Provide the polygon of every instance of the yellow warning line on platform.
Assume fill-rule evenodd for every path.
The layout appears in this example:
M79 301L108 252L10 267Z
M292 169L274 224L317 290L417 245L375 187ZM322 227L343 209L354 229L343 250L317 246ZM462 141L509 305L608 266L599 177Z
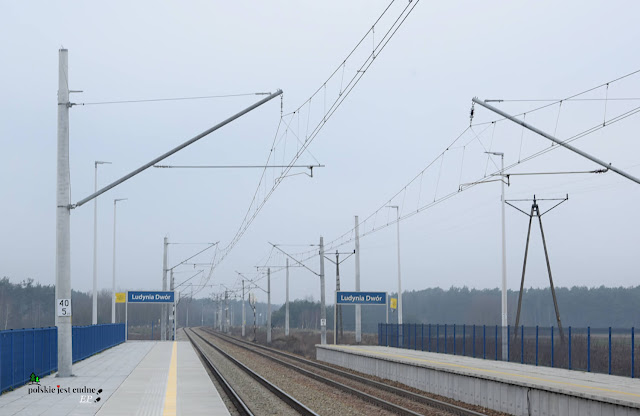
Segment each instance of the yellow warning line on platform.
M169 371L163 412L163 416L176 416L177 402L177 342L173 342L171 359Z
M414 357L398 354L384 352L374 351L356 347L347 346L343 348L370 354L393 357L445 366L459 368L481 372L497 374L532 380L540 381L544 382L588 389L631 396L640 397L640 394L599 387L548 379L545 378L489 369L473 367L464 365L445 362Z

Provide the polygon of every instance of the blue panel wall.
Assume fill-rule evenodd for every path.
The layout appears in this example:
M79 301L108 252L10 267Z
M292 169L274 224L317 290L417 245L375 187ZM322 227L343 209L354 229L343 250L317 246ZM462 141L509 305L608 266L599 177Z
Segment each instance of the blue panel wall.
M28 383L32 372L39 377L43 377L57 370L57 327L52 327L0 331L0 393ZM77 326L72 328L72 354L73 362L79 361L125 341L125 329L124 324L103 324L88 326Z

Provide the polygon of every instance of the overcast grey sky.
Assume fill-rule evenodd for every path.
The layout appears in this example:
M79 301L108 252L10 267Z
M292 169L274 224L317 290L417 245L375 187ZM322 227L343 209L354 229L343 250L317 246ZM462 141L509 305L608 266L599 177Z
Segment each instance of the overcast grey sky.
M283 249L301 253L322 236L329 242L352 229L355 216L368 217L436 158L469 124L470 98L553 99L567 97L639 69L637 2L558 1L463 1L429 2L422 0L316 138L298 163L323 163L311 178L300 174L284 180L231 253L215 269L209 284L237 285L236 271L253 272L257 264L283 264L285 258L273 252L267 242L291 244ZM1 157L0 170L0 274L16 282L30 277L44 284L55 283L55 238L56 107L58 48L68 48L70 88L85 92L71 96L74 103L244 93L284 90L284 113L297 109L328 77L389 4L385 1L263 2L114 2L102 3L72 2L3 2L0 6L0 38L3 44L0 120ZM100 197L98 204L99 288L111 287L113 198L130 198L118 206L118 288L123 289L160 289L162 273L162 237L174 242L231 241L241 223L260 178L261 170L149 170ZM629 286L637 284L638 185L611 173L597 175L513 177L506 198L557 197L569 194L569 201L543 218L556 286ZM93 161L106 159L114 164L100 167L98 180L103 186L261 98L252 96L221 99L72 107L70 121L72 203L93 192ZM493 183L476 186L401 222L403 289L410 290L439 286L497 287L500 281L500 185ZM405 214L484 175L488 163L482 146L506 153L507 166L549 145L548 141L505 122L468 130L451 150L395 201ZM264 164L280 120L280 99L276 99L165 161L169 164ZM639 106L640 101L628 101L603 101L565 102L531 114L526 120L564 139ZM632 116L572 143L640 176L640 145L637 140L640 116ZM395 224L361 238L362 290L397 290ZM87 291L92 284L93 203L72 211L72 288ZM507 208L508 280L512 290L519 286L528 217ZM515 167L510 172L591 170L599 167L562 148ZM543 287L548 284L539 233L534 227L526 286ZM640 74L588 93L584 98L640 97ZM291 297L319 296L318 278L303 269L292 269ZM170 265L199 250L199 246L170 246ZM515 114L540 106L540 102L504 102L499 107ZM343 289L354 288L354 265L352 257L342 264ZM273 302L284 301L284 272L273 274ZM278 147L280 162L297 145L291 133ZM494 115L476 106L474 124L497 119ZM326 261L328 294L334 291L334 266ZM378 228L396 212L385 210L374 220ZM388 12L394 19L407 4L398 0ZM372 46L383 34L382 26L365 43ZM356 71L355 61L345 66L346 79ZM220 289L206 287L198 296L206 296ZM308 266L319 270L317 256ZM339 250L354 250L351 242ZM177 283L190 275L179 273ZM198 259L211 262L211 254Z

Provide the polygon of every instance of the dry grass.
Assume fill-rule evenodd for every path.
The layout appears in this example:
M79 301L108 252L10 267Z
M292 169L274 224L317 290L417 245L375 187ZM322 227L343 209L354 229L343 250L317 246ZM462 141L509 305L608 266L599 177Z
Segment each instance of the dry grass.
M315 346L321 342L321 331L291 329L289 337L284 335L284 330L280 328L274 328L272 331L272 341L269 346L306 357L315 359L316 355L316 350ZM362 334L362 344L367 345L377 345L377 334ZM266 346L266 328L257 328L256 332L257 342ZM355 345L355 332L345 332L343 339L340 343L345 344ZM253 328L247 328L245 339L249 340L253 340ZM333 345L333 331L327 331L327 342ZM241 336L241 328L232 328L231 333L236 336Z

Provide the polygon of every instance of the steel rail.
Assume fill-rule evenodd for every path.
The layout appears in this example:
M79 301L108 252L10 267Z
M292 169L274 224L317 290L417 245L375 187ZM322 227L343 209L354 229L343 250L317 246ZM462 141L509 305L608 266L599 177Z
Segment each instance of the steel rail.
M203 360L222 388L229 399L233 404L239 414L243 416L252 416L254 415L237 393L202 350L200 346L198 346L189 333L185 329L185 334L186 334L197 353Z
M314 412L296 399L279 388L274 384L270 382L224 351L203 337L198 333L191 329L191 332L230 361L265 387L277 397L283 401L301 415L318 416L318 414Z
M402 415L417 416L422 414L408 409L359 390L315 373L265 353L261 352L237 342L234 342L221 337L216 333L207 332L209 335L216 336L225 341L263 357L268 359L302 374L310 378L328 385L355 396L365 401L390 411L396 414ZM332 373L336 370L331 368ZM249 344L253 347L256 344Z
M212 335L220 337L224 339L228 338L236 342L248 345L268 351L286 358L333 373L397 395L403 397L462 416L487 416L481 413L422 395L384 383L360 376L332 367L272 348L242 340L212 331L208 328L201 328L206 332Z

